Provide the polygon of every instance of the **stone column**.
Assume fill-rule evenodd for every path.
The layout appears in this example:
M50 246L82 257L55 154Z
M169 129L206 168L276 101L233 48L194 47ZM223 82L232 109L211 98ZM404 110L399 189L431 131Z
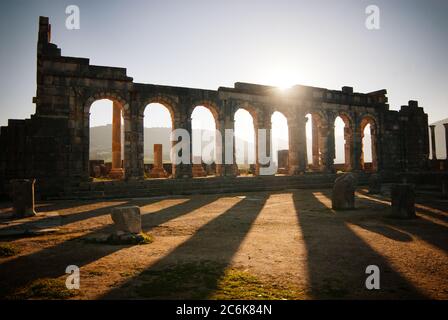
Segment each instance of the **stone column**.
M113 104L113 110L112 133L112 168L110 172L109 176L114 179L123 179L123 173L121 157L121 105L114 101Z
M372 158L372 171L374 171L374 172L378 170L377 148L377 129L373 126L371 124L370 129L371 142Z
M312 159L313 167L318 168L319 168L320 165L319 142L320 137L319 136L318 122L316 118L316 116L312 116Z
M263 167L269 167L269 163L265 164L261 164L260 162L259 155L259 133L258 129L265 129L266 131L265 138L266 136L266 146L265 148L266 152L265 156L267 157L271 156L271 151L272 147L271 142L271 120L269 119L261 119L258 123L254 129L255 129L255 144L256 160L255 173L256 175L260 175L260 168Z
M352 128L346 126L345 128L344 126L344 138L345 142L344 146L345 156L345 170L347 171L351 171L353 166L352 164L353 162L353 154L352 150L353 140L353 132Z
M431 125L429 126L431 133L431 142L432 158L433 160L437 160L436 148L435 133L435 125Z
M289 175L296 175L302 173L306 170L307 163L306 140L306 124L307 118L302 115L298 115L297 118L288 121L289 141Z
M326 126L322 126L320 130L320 134L322 137L321 142L322 140L322 149L321 153L322 159L322 167L323 171L328 172L334 172L335 145L334 126L334 122L330 121L330 124Z
M190 152L190 156L189 163L185 163L175 164L173 161L173 178L192 178L192 153L191 155L192 148L192 135L191 118L188 118L182 119L174 119L174 126L173 130L180 128L187 130L189 134L190 138L188 142L188 147ZM173 141L173 146L179 142Z
M443 126L444 124L445 132L445 136L446 152L446 159L448 159L448 123L444 123Z
M356 126L353 131L352 143L353 151L353 156L352 171L361 171L362 145L362 134L359 126Z
M149 175L152 178L166 178L168 175L163 166L163 151L162 153L163 148L162 144L154 144L154 162L153 167Z

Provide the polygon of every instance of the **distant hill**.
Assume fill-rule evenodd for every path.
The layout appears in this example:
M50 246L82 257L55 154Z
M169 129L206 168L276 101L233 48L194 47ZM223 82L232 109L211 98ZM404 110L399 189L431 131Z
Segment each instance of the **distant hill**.
M99 159L107 162L111 162L111 154L112 128L112 124L104 126L92 127L90 130L90 159ZM170 161L170 145L171 147L170 136L171 128L144 128L145 139L144 140L144 155L145 163L152 162L153 160L153 145L159 143L163 145L163 159L166 163ZM236 161L243 162L245 149L247 149L249 163L254 163L254 155L255 150L253 144L237 138L235 146L238 158ZM337 157L334 162L339 163L343 162L342 156L344 152L343 137L339 136L336 136L336 142ZM288 145L287 141L279 139L278 144L278 149L287 149ZM369 151L366 152L366 160L370 159L370 139L366 139L366 147ZM308 152L308 160L311 161L311 140L307 138ZM193 133L194 135L199 134L196 130ZM124 134L122 132L122 139L124 138ZM247 147L245 147L245 143L247 143ZM194 155L197 152L193 151Z

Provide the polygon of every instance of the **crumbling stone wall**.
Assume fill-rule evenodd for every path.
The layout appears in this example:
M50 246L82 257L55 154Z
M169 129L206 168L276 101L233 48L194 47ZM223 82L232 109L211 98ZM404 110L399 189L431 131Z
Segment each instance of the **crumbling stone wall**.
M0 185L3 189L12 178L37 178L36 191L43 195L57 195L62 192L66 193L84 181L89 181L89 147L90 107L95 100L110 99L120 108L124 119L124 180L143 179L145 175L143 156L143 116L145 107L152 102L162 103L171 113L173 129L180 128L186 129L191 133L191 114L196 106L205 106L213 113L217 129L225 137L225 129L234 129L234 113L241 108L246 109L253 117L255 129L271 129L271 116L276 110L284 114L288 120L289 138L288 167L290 175L297 175L310 170L328 172L334 172L335 145L334 128L335 118L340 116L345 124L345 171L358 171L366 169L362 153L362 129L368 123L372 127L373 170L394 172L399 171L425 170L428 166L428 118L416 101L411 101L399 111L389 111L385 89L369 93L357 93L350 87L334 90L303 86L295 86L284 92L274 87L236 82L233 88L221 87L216 90L207 90L134 83L123 68L90 65L89 59L62 56L59 48L51 42L51 28L48 18L40 17L37 50L37 68L36 113L26 120L10 120L7 127L2 127L0 133ZM306 133L307 114L311 114L313 121L313 166L307 164ZM171 170L173 178L192 177L192 166L188 164L174 165ZM216 165L217 175L237 175L235 165ZM225 159L225 149L218 151L218 155ZM257 160L254 173L259 173L260 165Z

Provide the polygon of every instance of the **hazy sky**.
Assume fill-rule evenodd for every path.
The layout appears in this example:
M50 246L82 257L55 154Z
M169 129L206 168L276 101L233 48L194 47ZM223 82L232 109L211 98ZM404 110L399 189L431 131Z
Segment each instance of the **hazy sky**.
M227 0L140 1L136 0L44 1L2 0L0 6L1 71L0 76L0 125L5 125L9 118L27 118L35 111L31 100L35 93L36 50L38 15L48 16L52 25L52 41L62 48L62 55L88 57L92 64L126 67L129 75L137 82L216 89L220 86L231 86L237 81L286 86L300 84L337 89L345 85L353 86L355 91L366 92L387 88L391 109L397 109L411 99L416 99L429 115L430 123L448 117L448 66L447 61L448 1L376 0L307 1ZM79 5L81 13L81 30L67 30L65 26L65 7L71 4ZM380 8L380 30L368 30L365 26L365 8L372 3Z

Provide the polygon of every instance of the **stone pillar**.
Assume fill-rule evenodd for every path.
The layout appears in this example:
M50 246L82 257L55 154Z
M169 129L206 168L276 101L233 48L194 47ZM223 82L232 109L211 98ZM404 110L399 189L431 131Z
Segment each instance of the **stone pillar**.
M318 123L316 116L312 116L312 156L313 162L312 160L313 165L316 169L320 167L320 156L319 139L320 141Z
M345 170L347 171L351 171L353 167L353 153L352 149L353 143L353 132L352 128L346 126L345 128L344 126L344 138L345 142L344 146L345 158Z
M371 124L370 126L371 146L372 154L371 152L372 158L372 171L375 172L378 170L378 166L377 149L377 131L376 127Z
M188 146L190 154L189 163L185 163L175 164L173 161L173 170L172 170L174 178L191 178L192 176L192 133L191 118L190 117L183 119L174 119L174 126L173 130L178 128L182 128L188 131L190 137L188 142ZM179 142L173 141L173 146Z
M308 119L302 115L298 115L297 118L291 119L291 121L288 121L289 139L289 175L295 175L305 172L307 165L306 137L306 123Z
M356 126L353 131L353 145L352 143L353 151L353 156L352 171L361 171L362 145L362 134L359 126Z
M121 108L120 104L114 101L113 104L113 110L112 133L112 168L109 176L114 179L123 179L123 173L121 157Z
M330 122L330 124L325 127L323 126L321 127L320 132L322 144L322 149L321 153L322 161L322 167L323 171L328 172L334 172L335 145L334 126L334 122Z
M446 159L448 159L448 123L444 123L443 126L444 124L445 132L445 136L446 152Z
M259 129L265 129L266 131L265 137L266 139L265 144L266 142L266 146L265 148L266 152L265 156L270 158L272 149L271 140L271 120L269 119L261 119L255 127L255 142L256 162L255 173L256 175L260 175L260 168L263 167L269 167L270 163L265 164L261 164L260 162L259 155L259 135L260 137Z
M153 167L149 175L152 178L164 178L168 177L168 173L164 170L163 165L163 148L162 144L154 144L154 162Z
M17 179L11 181L12 189L13 206L14 210L14 216L21 218L35 216L36 214L35 210L34 195L34 189L35 179Z
M344 173L343 175L338 177L335 181L333 188L332 195L332 209L339 210L355 209L355 191L357 183L357 177L352 173Z
M203 177L207 176L207 174L203 167L202 163L202 159L201 156L195 156L193 160L194 160L192 166L192 176L195 177Z
M432 158L433 160L437 160L436 148L435 133L435 125L431 125L429 126L431 133L431 142Z
M222 144L221 142L222 147L221 151L222 161L221 159L222 164L220 166L221 176L228 176L232 177L237 175L237 166L235 160L235 139L234 134L226 136L226 129L234 133L234 121L231 114L225 114L220 121L219 131L220 131L222 139ZM231 151L232 155L229 157L227 147L230 143L232 146ZM228 158L230 158L232 163L226 163L226 158Z

